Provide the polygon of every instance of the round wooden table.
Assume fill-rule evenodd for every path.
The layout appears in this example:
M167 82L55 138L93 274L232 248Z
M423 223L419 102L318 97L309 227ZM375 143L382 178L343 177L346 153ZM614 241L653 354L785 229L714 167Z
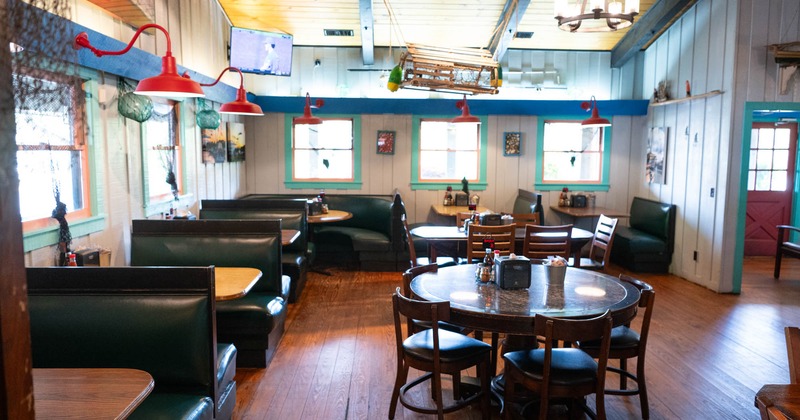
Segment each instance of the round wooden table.
M352 213L346 211L336 210L330 210L326 213L324 213L317 215L309 215L307 218L308 223L312 224L336 222L346 220L352 218Z
M563 284L551 284L546 281L546 274L543 266L534 264L531 268L531 286L527 289L503 289L492 283L475 282L476 265L462 265L441 268L436 272L422 274L411 281L411 291L420 298L428 301L446 300L451 302L451 323L474 329L516 335L531 335L535 314L541 314L553 317L578 318L598 316L607 310L611 311L615 326L622 325L635 316L640 292L633 285L620 281L614 277L598 272L568 267Z

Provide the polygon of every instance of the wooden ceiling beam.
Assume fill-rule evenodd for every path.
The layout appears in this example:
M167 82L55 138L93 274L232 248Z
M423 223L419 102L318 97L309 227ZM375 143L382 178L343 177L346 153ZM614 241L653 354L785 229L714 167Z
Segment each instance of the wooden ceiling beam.
M370 65L374 64L374 18L372 6L372 0L359 0L360 21L361 25L360 28L362 44L362 60L364 65Z
M655 40L692 6L696 3L697 0L659 0L632 26L621 40L611 51L611 68L620 68L638 52Z
M497 28L491 38L488 48L492 53L493 59L500 62L518 29L517 27L528 7L530 0L507 0L496 27Z

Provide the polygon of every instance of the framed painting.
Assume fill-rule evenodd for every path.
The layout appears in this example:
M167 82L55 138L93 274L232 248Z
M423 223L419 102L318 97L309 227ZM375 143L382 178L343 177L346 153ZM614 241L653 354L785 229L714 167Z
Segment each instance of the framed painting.
M243 123L233 122L228 122L227 139L227 157L229 162L239 162L245 160L245 131Z
M648 183L662 184L666 184L666 165L668 138L668 127L654 127L650 129L646 159L645 178Z
M226 142L226 125L221 124L217 129L201 129L202 149L202 163L224 163L226 160L227 151Z
M519 156L521 151L521 132L504 132L504 156Z
M394 154L395 136L395 131L377 131L377 154Z

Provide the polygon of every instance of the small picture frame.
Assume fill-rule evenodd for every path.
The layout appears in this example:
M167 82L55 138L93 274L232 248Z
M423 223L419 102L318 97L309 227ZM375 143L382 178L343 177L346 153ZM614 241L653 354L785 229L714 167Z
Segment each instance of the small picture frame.
M519 156L521 151L521 132L504 132L504 156Z
M382 130L377 132L377 137L376 148L377 154L385 154L392 155L394 154L395 138L395 131L386 131Z

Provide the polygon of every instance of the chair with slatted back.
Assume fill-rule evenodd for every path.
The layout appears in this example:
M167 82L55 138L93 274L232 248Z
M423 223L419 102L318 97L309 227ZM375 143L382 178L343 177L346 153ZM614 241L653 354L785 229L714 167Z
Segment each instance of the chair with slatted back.
M585 269L605 271L609 263L611 252L616 230L618 219L614 218L610 218L601 214L597 223L588 258L580 258L580 268ZM569 262L570 267L574 265L572 257Z
M515 213L511 215L513 217L514 223L517 228L524 228L527 224L540 225L539 214L537 213Z
M631 328L631 321L612 330L609 354L609 360L619 360L619 368L609 366L606 370L620 374L620 387L616 389L606 389L605 393L609 395L639 395L642 419L649 419L649 409L645 375L645 356L650 324L655 296L652 286L646 283L621 273L620 280L631 284L639 290L640 294L638 305L643 311L641 322L641 327L638 333ZM601 353L600 342L596 341L580 341L577 346L596 358ZM627 359L637 358L636 374L627 370ZM631 379L637 383L636 389L627 389L627 379Z
M404 213L401 217L407 241L410 265L412 268L419 266L426 265L431 263L428 257L417 257L416 251L410 230L407 221L406 215ZM458 263L454 258L442 256L441 257L437 255L435 264L442 267L455 265Z
M450 311L450 301L428 302L406 298L398 287L392 297L396 341L397 373L390 404L388 419L394 419L398 401L409 410L427 414L436 414L439 419L444 419L444 414L458 410L479 401L483 419L489 419L491 415L489 398L490 394L489 358L491 348L488 344L470 337L439 328L439 321L449 321ZM445 407L442 392L441 374L455 374L474 366L477 368L480 378L480 391L463 399L456 400ZM414 333L409 332L407 337L403 337L401 317L430 323L431 328ZM423 405L419 401L424 392L407 394L418 385L429 382L435 407ZM407 383L409 367L426 373Z
M539 395L539 420L549 419L548 413L551 402L568 402L571 418L578 418L573 412L579 407L593 418L605 419L604 386L611 331L613 322L608 310L603 315L589 319L568 319L552 318L537 313L534 318L533 331L536 336L543 337L544 348L509 352L502 355L505 362L504 419L511 419L512 414L514 394L518 385ZM555 348L555 344L561 342L573 343L578 341L600 339L600 354L596 362L594 357L581 349L572 347ZM585 397L595 393L595 401L596 414L585 404Z
M523 239L523 250L522 254L529 259L535 259L539 260L546 259L551 256L559 256L565 259L569 258L571 243L572 225L549 226L533 225L528 224L525 228L525 235Z
M800 384L800 328L796 327L785 327L786 342L789 368L790 374L790 382L793 384Z
M455 222L456 220L456 226L459 227L463 227L464 223L465 220L469 219L473 216L474 212L457 212Z
M485 226L487 225L470 225L467 241L466 258L467 262L480 261L485 257L486 241L493 241L493 250L499 250L502 256L506 256L514 252L515 236L515 225Z

